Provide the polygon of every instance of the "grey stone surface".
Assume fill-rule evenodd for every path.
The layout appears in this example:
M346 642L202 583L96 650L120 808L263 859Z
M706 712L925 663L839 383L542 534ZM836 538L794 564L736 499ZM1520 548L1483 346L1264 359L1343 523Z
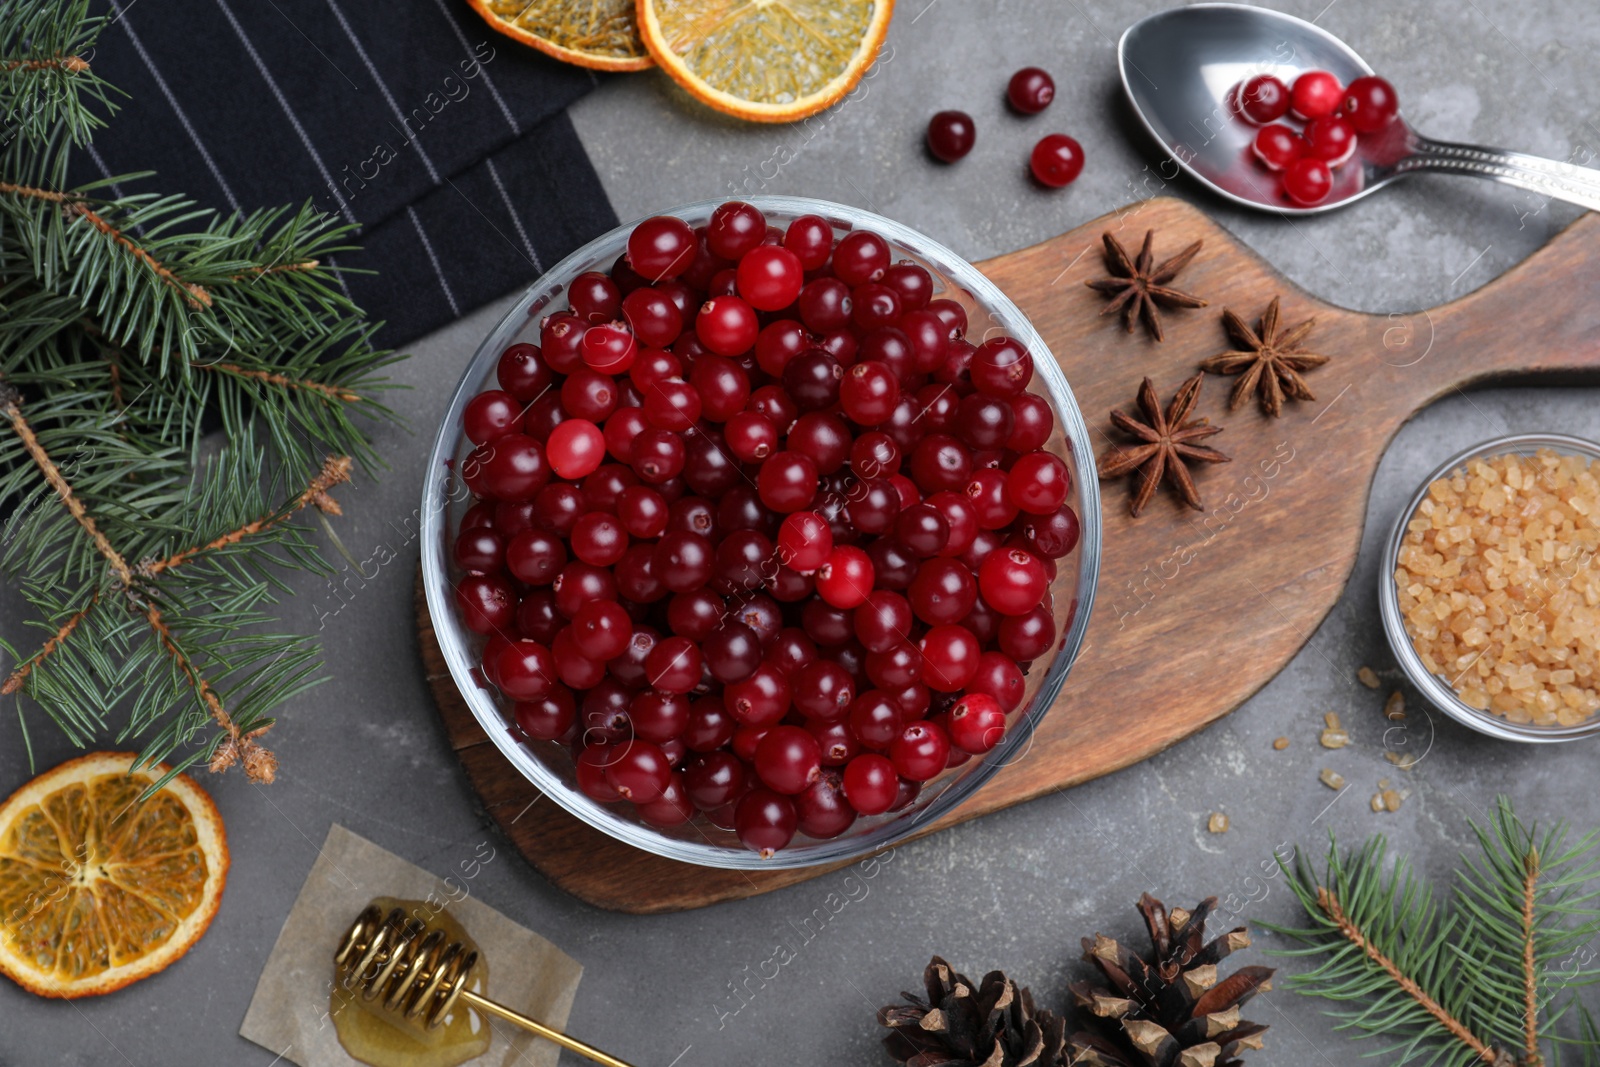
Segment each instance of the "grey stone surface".
M874 879L848 883L842 873L750 901L674 916L630 917L592 910L547 885L490 830L442 736L416 663L410 592L417 547L400 530L417 505L422 456L460 368L504 307L503 300L418 343L398 376L414 388L395 399L415 432L378 431L392 471L348 490L339 535L361 560L386 543L399 554L342 607L328 586L304 581L285 615L308 631L322 618L332 681L298 702L272 737L283 768L276 786L250 787L237 776L208 782L227 820L235 863L217 922L189 957L160 976L100 1001L41 1002L0 981L0 1065L270 1065L276 1056L235 1035L258 973L330 822L338 822L441 875L456 869L486 839L500 852L469 885L477 898L546 935L585 965L571 1028L641 1067L763 1063L882 1064L872 1011L910 987L934 951L973 972L1003 965L1052 1005L1063 1000L1082 934L1134 932L1133 901L1147 889L1176 904L1216 892L1246 921L1292 917L1281 879L1261 879L1258 867L1282 843L1318 844L1330 828L1350 841L1381 829L1428 871L1444 873L1497 793L1510 792L1525 815L1600 825L1590 744L1543 748L1489 742L1436 717L1411 719L1427 758L1403 780L1414 793L1399 814L1375 816L1365 806L1379 777L1402 778L1384 758L1378 694L1354 684L1360 664L1395 677L1377 624L1375 543L1420 477L1453 450L1504 432L1543 429L1600 437L1596 389L1500 388L1447 397L1406 425L1386 455L1373 492L1362 556L1347 594L1284 673L1229 718L1152 760L1090 784L902 847ZM974 259L1025 246L1155 190L1154 156L1130 129L1115 83L1114 38L1152 5L1097 0L902 0L881 66L855 99L807 127L750 127L706 113L652 73L608 80L574 115L622 218L693 199L760 190L821 196L872 208L915 225ZM1408 115L1428 133L1568 157L1600 141L1593 119L1600 12L1570 0L1471 0L1461 5L1318 0L1285 6L1343 36L1397 83ZM1436 305L1483 284L1537 248L1574 213L1489 184L1442 178L1407 183L1348 211L1297 223L1224 209L1180 182L1164 191L1195 199L1308 290L1350 307L1395 312ZM1265 1063L1354 1064L1358 1051L1308 1003L1279 990L1259 998L1250 1015L1271 1025ZM1056 128L1075 134L1088 150L1088 170L1069 191L1042 193L1020 170L1034 138ZM954 169L929 164L918 143L927 114L945 106L972 111L981 131L974 155ZM1005 77L1030 62L1055 72L1060 98L1044 117L1018 120L999 105ZM28 776L16 718L0 719L0 790ZM1355 742L1332 754L1314 743L1321 712L1343 713ZM31 736L41 768L74 754L35 717ZM756 977L781 940L800 947L774 978ZM1315 780L1323 765L1341 770L1352 786L1339 800ZM1203 829L1210 811L1228 812L1234 828L1220 837Z

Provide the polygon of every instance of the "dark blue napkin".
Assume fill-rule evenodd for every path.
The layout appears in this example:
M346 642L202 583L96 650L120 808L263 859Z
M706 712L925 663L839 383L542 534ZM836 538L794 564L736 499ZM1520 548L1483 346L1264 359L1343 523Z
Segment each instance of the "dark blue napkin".
M339 264L378 272L343 276L351 294L373 317L388 321L380 342L398 346L532 280L577 245L617 224L614 213L564 109L598 82L593 72L559 63L495 32L461 0L111 0L109 25L91 62L104 77L129 94L120 113L97 136L79 178L155 169L157 177L122 191L180 192L227 212L306 202L360 225L361 253L340 257Z

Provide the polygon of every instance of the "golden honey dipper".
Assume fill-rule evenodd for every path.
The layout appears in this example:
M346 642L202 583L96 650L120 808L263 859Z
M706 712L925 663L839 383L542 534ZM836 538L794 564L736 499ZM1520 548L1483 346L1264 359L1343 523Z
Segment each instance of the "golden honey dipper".
M337 978L346 990L359 991L364 1001L380 1000L381 1008L395 1017L431 1030L439 1026L458 1002L487 1015L498 1017L607 1067L631 1067L624 1061L465 988L478 954L414 917L408 917L400 907L385 913L375 904L364 909L346 933L334 957Z

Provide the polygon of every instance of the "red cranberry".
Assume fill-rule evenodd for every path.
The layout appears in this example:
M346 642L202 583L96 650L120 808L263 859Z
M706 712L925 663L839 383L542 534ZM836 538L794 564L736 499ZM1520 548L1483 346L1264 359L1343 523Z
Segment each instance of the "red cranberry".
M848 417L859 425L875 426L888 419L899 399L899 386L896 377L886 364L874 359L853 364L844 374L839 387L840 403Z
M640 343L657 348L665 348L674 343L682 332L684 317L678 306L660 290L651 288L640 288L628 294L621 304L622 313Z
M939 626L958 622L972 610L978 594L978 586L971 571L962 563L953 559L934 557L922 565L908 592L909 601L918 618L931 625Z
M1326 199L1332 189L1332 176L1327 163L1319 159L1303 157L1289 164L1285 169L1283 175L1284 190L1289 199L1302 206L1312 206Z
M606 782L622 797L639 804L647 804L658 799L667 788L671 773L671 766L660 747L648 741L632 739L614 748L605 769Z
M484 575L467 575L457 584L456 593L458 607L467 628L478 633L493 633L510 627L518 605L510 586L502 577Z
M759 329L756 313L749 303L737 296L716 296L707 301L701 308L695 320L696 335L707 348L718 355L737 356L749 350L755 343Z
M827 840L843 834L855 821L857 814L845 797L841 775L836 771L824 771L817 781L794 799L799 831L813 838Z
M809 458L797 452L781 451L773 454L762 465L758 475L758 486L762 503L775 512L786 514L802 510L809 506L816 496L819 484L819 475L815 463Z
M1034 514L1049 514L1061 507L1071 489L1070 473L1064 462L1051 452L1038 451L1028 453L1018 458L1007 477L1007 486L1010 497L1021 510Z
M975 143L975 125L971 116L959 110L947 110L936 113L928 122L926 141L929 151L938 159L948 164L958 161L970 153Z
M688 798L682 774L673 771L666 786L655 800L636 804L636 810L641 819L649 825L663 829L668 829L686 824L694 817L695 809ZM662 746L670 764L671 756L667 751L667 746Z
M1051 134L1043 138L1034 146L1030 158L1030 169L1037 180L1048 187L1057 188L1068 185L1078 177L1083 168L1084 158L1081 146L1075 139L1063 134Z
M1377 133L1398 115L1398 98L1393 86L1382 78L1368 75L1354 79L1347 87L1341 110L1359 135Z
M621 292L616 283L603 272L589 271L578 275L571 284L569 291L569 302L572 312L591 323L602 323L616 318L621 305Z
M751 306L764 311L777 311L795 302L804 284L804 269L794 253L780 246L763 245L746 254L739 262L737 276L738 291Z
M1015 616L1027 613L1039 604L1049 586L1049 577L1039 559L1023 549L1011 548L990 554L979 570L978 581L980 591L985 601L1002 615Z
M762 328L756 340L755 351L758 364L763 371L772 376L780 376L789 361L811 346L810 338L801 323L793 319L778 319Z
M845 235L834 249L833 264L834 273L842 281L853 288L870 281L877 281L889 267L891 257L889 247L881 236L866 230L856 230Z
M634 228L628 240L628 262L631 269L650 282L675 277L685 271L693 260L697 246L695 234L688 224L679 219L668 216L657 216L643 221Z
M1252 151L1256 158L1270 170L1280 171L1305 154L1308 146L1301 136L1285 125L1273 123L1262 127L1257 133L1252 146Z
M531 739L545 741L555 741L565 737L572 728L576 720L576 706L571 691L564 686L556 685L546 695L535 700L517 702L514 713L519 728Z
M739 839L745 846L768 859L792 840L797 827L797 816L793 802L788 797L767 789L755 789L744 796L738 803L734 820Z
M462 418L463 431L472 442L479 445L516 430L523 414L522 407L508 391L490 390L476 395L465 407Z
M692 803L703 811L717 808L738 798L746 789L747 776L744 764L733 754L721 751L713 751L691 760L684 770L685 789Z
M817 659L801 667L796 673L792 688L794 706L805 718L832 721L842 718L847 712L855 696L855 685L849 673L838 663L831 660Z
M1327 71L1313 70L1301 74L1294 80L1290 93L1290 109L1294 117L1307 121L1326 117L1332 114L1343 105L1345 90L1334 75Z
M1031 115L1043 111L1054 100L1055 86L1052 77L1039 67L1025 67L1013 74L1007 86L1007 99L1011 107L1022 114Z
M1311 121L1307 124L1304 135L1307 155L1325 161L1331 169L1349 160L1356 150L1357 138L1353 125L1338 112L1329 116Z
M1010 713L1020 705L1026 686L1024 674L1016 664L1002 653L995 651L986 651L980 655L978 670L968 686L969 695L975 693L986 694L995 699L1003 713Z
M956 747L968 753L980 755L991 751L1003 737L1006 726L1006 715L994 697L984 693L968 693L951 708L946 718L950 739Z
M843 609L855 608L864 603L873 588L874 580L873 564L865 552L853 546L836 546L816 574L817 593L830 605Z
M842 779L844 793L851 806L862 815L877 815L889 810L897 798L899 777L894 764L888 757L874 753L867 753L856 757L846 766Z
M497 367L497 380L502 388L520 402L527 403L538 397L552 384L554 376L550 368L544 363L538 346L530 343L518 343L510 346L503 352Z
M930 688L943 692L957 692L963 689L976 673L980 649L977 639L969 630L957 625L941 625L931 628L918 643L924 658L924 679Z
M916 781L926 781L935 777L945 769L950 751L950 740L944 729L935 722L919 721L905 726L890 747L890 758L898 775Z
M726 261L736 261L760 245L767 232L767 222L761 211L750 204L732 200L719 206L712 214L706 230L706 245L712 254Z
M599 467L606 451L604 435L594 423L581 419L569 419L558 426L551 432L547 452L551 467L559 477L571 480L585 477Z
M754 764L758 775L767 787L777 792L789 795L801 793L820 778L821 772L821 750L815 738L806 730L797 726L780 725L774 727L765 734L756 749Z
M1290 89L1278 78L1270 74L1261 74L1248 79L1237 91L1236 104L1241 114L1249 121L1259 125L1275 122L1288 112L1290 101Z
M1054 645L1056 633L1054 619L1049 608L1041 604L1020 615L1006 617L1001 622L997 637L999 650L1019 663L1030 662L1045 654Z
M785 248L796 255L805 271L816 271L825 264L832 250L833 238L832 225L818 215L803 215L793 220L785 231L783 243Z

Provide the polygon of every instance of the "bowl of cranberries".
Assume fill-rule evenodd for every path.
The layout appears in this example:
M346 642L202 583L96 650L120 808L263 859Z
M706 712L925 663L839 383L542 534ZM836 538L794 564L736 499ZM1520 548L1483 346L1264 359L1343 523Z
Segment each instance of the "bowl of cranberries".
M694 204L617 229L574 252L534 284L473 355L439 430L425 478L421 556L430 615L456 684L495 745L540 791L589 824L636 847L680 861L727 868L793 867L848 860L891 844L947 813L1027 748L1033 730L1055 701L1084 637L1099 567L1100 519L1089 434L1060 367L1022 313L982 274L948 249L887 218L823 201L768 196L744 202Z

